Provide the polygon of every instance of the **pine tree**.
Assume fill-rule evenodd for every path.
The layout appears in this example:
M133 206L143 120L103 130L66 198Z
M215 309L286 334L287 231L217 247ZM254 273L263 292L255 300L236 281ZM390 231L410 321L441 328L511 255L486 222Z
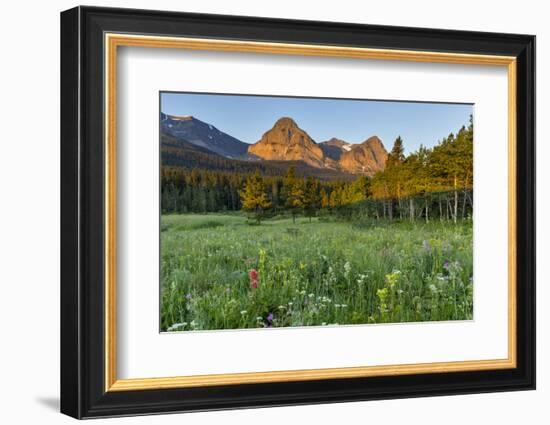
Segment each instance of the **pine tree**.
M263 179L258 170L256 173L247 178L244 190L240 192L243 210L254 213L257 224L260 224L266 210L269 210L272 206L265 191Z
M293 223L295 223L296 216L304 207L304 188L303 181L295 178L294 184L289 188L287 192L286 197L285 207L290 210L293 219Z
M394 199L397 199L400 216L402 213L401 203L403 184L403 178L402 173L403 169L402 165L405 160L403 142L402 138L398 136L388 156L386 163L386 171L389 194L390 194L389 206L390 220L393 216L393 207Z
M306 181L304 194L303 199L303 205L306 216L308 216L310 223L312 217L316 215L317 210L321 207L321 202L320 185L319 181L309 176Z
M321 206L322 208L326 208L330 206L330 203L329 196L326 191L325 188L322 188L320 193L321 197Z
M401 136L398 136L394 142L392 149L388 155L387 161L386 163L386 167L390 167L394 165L402 163L405 159L403 143Z

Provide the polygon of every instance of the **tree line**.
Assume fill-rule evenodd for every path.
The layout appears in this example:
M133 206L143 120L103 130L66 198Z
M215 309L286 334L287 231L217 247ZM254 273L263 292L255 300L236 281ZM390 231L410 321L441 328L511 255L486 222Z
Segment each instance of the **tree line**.
M419 219L436 219L457 221L471 216L473 208L473 126L471 117L469 125L463 127L455 134L451 133L432 148L422 147L405 156L402 137L397 137L388 156L385 169L372 177L360 176L352 181L322 181L313 177L298 177L294 166L289 167L284 176L264 176L257 169L255 173L243 173L162 166L161 179L161 207L163 213L195 213L244 210L259 223L263 218L282 213L290 214L294 220L299 214L310 218L322 214L329 214L344 218L356 215L368 216L377 219L407 219L413 221Z

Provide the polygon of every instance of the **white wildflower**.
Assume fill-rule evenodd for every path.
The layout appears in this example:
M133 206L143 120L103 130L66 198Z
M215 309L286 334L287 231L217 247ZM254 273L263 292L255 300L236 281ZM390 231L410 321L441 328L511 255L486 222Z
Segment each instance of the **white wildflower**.
M344 265L344 270L346 275L348 275L350 273L351 269L351 265L347 260L346 263Z
M182 322L184 323L176 323L167 328L167 331L173 331L178 329L183 328L187 325L187 322Z

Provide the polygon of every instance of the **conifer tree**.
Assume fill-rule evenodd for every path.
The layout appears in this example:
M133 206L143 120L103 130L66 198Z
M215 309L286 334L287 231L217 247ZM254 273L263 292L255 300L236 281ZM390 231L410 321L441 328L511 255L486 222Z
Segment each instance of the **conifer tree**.
M299 212L303 210L304 206L304 185L302 180L295 179L294 183L287 191L285 207L290 211L292 215L293 223L295 223L296 216Z
M321 202L320 185L319 181L312 177L308 177L306 181L304 194L303 199L303 205L306 216L309 217L309 221L311 222L311 218L315 215L317 211L321 206Z
M240 192L243 210L254 213L257 224L260 224L266 210L269 210L272 206L265 191L264 186L263 179L259 171L247 178L244 190Z
M320 193L321 199L321 206L323 209L329 207L330 205L329 195L328 195L326 190L324 189L326 188L322 188Z

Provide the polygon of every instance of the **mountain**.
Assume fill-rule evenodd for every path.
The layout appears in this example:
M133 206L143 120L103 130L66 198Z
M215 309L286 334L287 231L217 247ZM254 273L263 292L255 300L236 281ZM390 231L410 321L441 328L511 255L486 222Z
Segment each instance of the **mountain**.
M347 173L373 175L378 171L384 170L388 154L381 141L377 136L372 136L362 143L361 144L353 145L350 150L342 154L340 158L339 163L341 170Z
M285 172L289 165L293 165L304 175L309 175L324 179L349 179L351 175L362 174L371 176L385 168L387 152L378 136L371 137L361 144L351 144L336 138L317 144L292 118L284 117L277 120L272 128L263 134L262 138L255 144L249 145L219 130L214 126L191 116L174 116L161 113L161 144L163 165L190 168L196 167L217 170L245 172L258 169L262 172L271 175L278 175Z
M350 151L353 145L348 143L343 140L335 138L331 138L330 140L320 143L319 145L323 152L325 156L334 160L338 161L344 152Z
M361 144L355 145L336 138L318 144L290 118L284 116L276 122L272 129L266 132L256 144L249 146L248 153L264 160L300 160L313 167L333 169L349 174L363 174L371 176L377 172L384 169L387 156L387 152L378 136L371 137Z
M265 160L299 160L304 162L309 165L321 168L325 166L325 157L322 150L305 131L300 128L292 118L284 117L278 120L270 130L263 134L262 138L255 144L248 147L248 153Z
M247 154L248 147L249 145L219 130L215 127L196 118L191 116L174 116L161 113L161 132L178 140L180 139L197 146L208 149L210 151L229 158L244 158Z
M271 176L284 176L290 166L295 167L296 175L303 177L312 176L324 181L331 181L338 180L351 181L356 176L337 170L310 166L302 161L289 161L241 160L228 158L212 152L205 148L192 144L187 141L163 134L161 134L161 155L163 167L173 167L189 169L197 168L225 172L250 174L258 170L264 175Z

